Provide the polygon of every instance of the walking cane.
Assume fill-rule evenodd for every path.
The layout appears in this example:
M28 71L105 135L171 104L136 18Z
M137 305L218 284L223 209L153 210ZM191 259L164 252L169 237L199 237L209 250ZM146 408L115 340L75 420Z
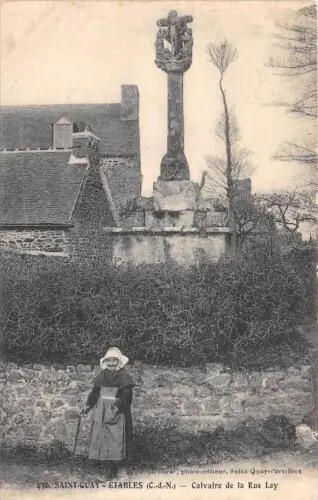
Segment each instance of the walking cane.
M77 426L75 439L73 453L72 461L71 466L71 474L73 474L74 465L75 457L76 450L78 437L80 428L81 420L81 415L78 415L78 421Z

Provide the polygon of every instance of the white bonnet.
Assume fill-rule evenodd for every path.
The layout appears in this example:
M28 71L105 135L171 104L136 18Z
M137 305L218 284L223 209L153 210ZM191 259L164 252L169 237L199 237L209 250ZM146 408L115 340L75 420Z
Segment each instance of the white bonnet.
M123 355L119 349L115 347L111 347L106 353L104 357L100 359L100 365L102 369L106 369L106 360L110 358L115 358L119 360L119 367L122 368L128 363L129 359L125 356Z

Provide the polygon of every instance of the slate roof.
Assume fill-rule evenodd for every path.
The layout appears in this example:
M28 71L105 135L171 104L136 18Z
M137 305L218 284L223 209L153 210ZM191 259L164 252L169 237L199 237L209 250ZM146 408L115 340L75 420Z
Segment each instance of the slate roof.
M90 125L92 132L101 139L100 144L101 154L108 156L139 156L139 120L133 120L121 121L120 116L121 104L60 104L56 105L7 106L0 106L0 149L31 148L48 148L53 146L53 124L61 117L66 117L76 124L85 123Z
M68 164L72 150L59 151L5 152L0 152L0 226L21 225L70 225L73 210L79 194L88 166L84 164Z
M105 175L117 212L120 214L122 209L125 207L128 201L133 199L138 196L141 196L141 179L140 172L135 159L127 158L107 158L109 159L104 159L101 165L101 174Z

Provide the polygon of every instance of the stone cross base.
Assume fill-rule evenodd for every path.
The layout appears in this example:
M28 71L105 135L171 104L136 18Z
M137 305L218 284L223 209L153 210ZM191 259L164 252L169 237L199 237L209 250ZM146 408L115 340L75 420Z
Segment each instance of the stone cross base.
M103 228L108 235L112 246L112 264L116 266L127 265L162 264L174 263L186 268L197 263L201 260L215 262L228 253L229 243L230 229L226 227L221 227L207 228L202 235L200 228L192 227L184 228L180 227L150 228L144 227L124 228L115 227L111 228Z
M153 203L155 212L162 212L166 211L171 212L176 212L190 210L197 210L197 196L195 184L189 180L175 180L169 181L163 180L159 180L154 183L153 192Z
M195 183L189 180L163 180L159 178L154 184L152 203L146 203L142 204L121 221L122 227L104 228L109 236L112 248L112 261L114 265L141 264L167 264L173 262L184 267L196 264L201 260L216 262L228 252L231 231L228 225L228 215L227 210L219 211L212 209L199 209L198 204L198 193Z

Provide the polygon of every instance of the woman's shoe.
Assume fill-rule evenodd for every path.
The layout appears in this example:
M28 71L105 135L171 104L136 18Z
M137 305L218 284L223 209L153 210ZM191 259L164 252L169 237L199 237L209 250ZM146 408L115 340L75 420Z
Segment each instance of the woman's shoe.
M111 479L115 479L113 478L117 477L119 469L119 465L116 463L112 463L109 468L108 472L110 480Z
M117 480L123 482L127 482L129 481L129 477L128 472L126 467L119 467L118 473L117 476Z

